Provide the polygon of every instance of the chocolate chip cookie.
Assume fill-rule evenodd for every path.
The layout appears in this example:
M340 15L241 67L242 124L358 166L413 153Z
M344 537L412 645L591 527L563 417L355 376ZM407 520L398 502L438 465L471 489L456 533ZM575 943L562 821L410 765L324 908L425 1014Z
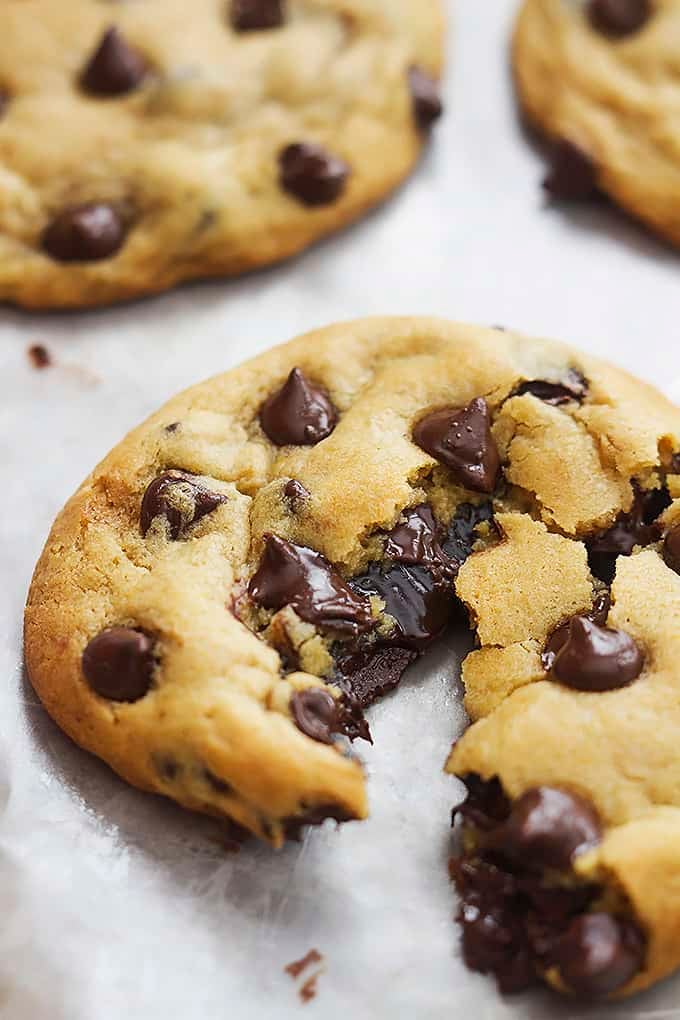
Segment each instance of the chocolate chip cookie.
M514 37L514 68L521 102L531 121L552 141L551 164L544 183L549 197L562 201L580 201L604 193L671 242L680 245L680 145L676 122L677 97L680 93L680 72L676 58L680 13L680 0L524 0Z
M25 646L29 675L45 706L65 731L135 785L170 797L186 807L230 818L277 847L310 824L367 817L366 782L354 741L371 739L363 709L398 684L406 668L449 626L472 626L478 642L462 667L471 727L453 749L447 768L466 783L469 798L454 812L461 843L451 869L461 895L465 958L472 968L495 974L503 990L517 990L539 975L563 991L596 996L632 993L680 965L680 769L678 765L680 624L680 411L649 386L560 344L428 319L372 319L337 326L303 337L176 397L122 442L87 479L58 517L36 570L26 609Z
M442 110L438 81L442 65L443 15L439 0L197 0L188 12L184 0L146 0L142 3L96 3L91 0L5 0L2 12L3 47L0 56L0 300L31 307L89 307L156 292L190 278L239 273L289 256L361 215L398 185L412 169Z

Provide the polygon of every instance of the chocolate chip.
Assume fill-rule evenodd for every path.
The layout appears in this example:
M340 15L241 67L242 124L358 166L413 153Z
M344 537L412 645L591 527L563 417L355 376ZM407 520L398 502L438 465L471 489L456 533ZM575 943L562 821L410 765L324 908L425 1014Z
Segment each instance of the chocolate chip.
M125 239L126 231L120 216L112 206L104 203L91 203L65 209L55 217L43 232L41 242L43 250L54 259L61 262L84 262L97 261L109 258L118 252Z
M52 363L52 359L48 350L44 345L38 344L30 346L27 350L28 357L33 367L37 369L43 369L49 367Z
M496 831L492 846L498 853L518 861L528 870L567 869L575 856L597 845L601 841L602 831L597 812L587 800L565 790L549 787L538 787L529 790L513 802L509 817Z
M143 537L147 534L153 521L158 517L162 517L166 523L168 538L173 541L179 539L190 525L195 523L227 501L224 495L208 490L189 473L177 471L171 471L158 476L147 487L142 500L140 515L140 527Z
M83 652L82 667L85 678L92 689L103 698L124 702L134 702L145 696L150 689L156 664L152 639L142 631L125 627L112 627L104 630L90 641Z
M550 671L557 655L567 642L569 638L571 617L552 632L547 641L542 654L542 663L545 670ZM606 625L611 605L611 599L609 591L603 591L596 596L591 611L582 615L601 626Z
M520 396L529 393L544 402L554 406L559 406L572 401L582 402L588 391L588 385L584 376L575 369L569 369L563 382L554 382L543 380L532 380L524 382L515 390L513 395Z
M279 27L283 24L285 15L284 6L284 0L231 0L230 7L230 20L233 28L238 31L264 30Z
M285 485L283 492L284 499L292 514L298 514L311 497L309 492L298 480L292 479Z
M82 72L80 80L81 87L86 91L97 96L115 96L125 94L138 86L147 74L148 66L145 60L138 51L131 47L116 27L111 27L105 32L94 53Z
M627 985L643 966L645 950L645 940L637 926L631 922L601 912L586 914L575 919L559 942L554 955L554 962L564 983L572 993L593 998L605 997Z
M361 707L365 708L377 699L398 686L406 669L417 657L417 652L412 649L388 646L371 649L339 657L336 661L336 672L332 680L349 688Z
M326 820L331 819L339 823L355 820L355 816L342 806L337 804L321 804L305 810L302 814L283 819L283 825L285 838L294 841L300 841L304 827L321 825Z
M181 422L173 422L165 426L165 431L168 433L172 433L176 432L181 429Z
M8 92L1 88L0 89L0 120L6 112L10 99Z
M657 520L659 515L672 503L667 489L644 491L636 487L633 505L629 512L619 514L615 523L611 528L594 536L587 541L589 563L592 573L606 584L611 584L615 576L617 556L630 556L635 546L646 546L661 539L661 527Z
M343 160L314 143L294 143L282 150L279 156L279 179L281 187L304 205L311 207L327 205L337 200L344 191L349 173L349 167Z
M581 691L600 692L615 690L629 685L641 674L644 664L643 653L631 636L625 632L600 626L585 616L574 616L570 622L568 639L555 657L552 665L551 676L564 685Z
M597 167L589 155L569 140L563 139L554 145L550 158L550 170L543 183L544 188L552 198L559 200L576 201L592 199L598 193Z
M294 368L281 389L267 399L260 409L259 418L263 430L270 440L278 446L295 445L310 446L318 444L332 433L338 421L338 413L325 389L309 380L299 368Z
M476 398L464 408L444 408L430 413L415 424L413 431L413 440L420 448L451 469L455 480L461 485L474 491L490 493L495 487L500 467L500 456L491 432L491 416L484 398Z
M155 769L161 778L167 782L172 782L176 780L182 771L181 765L172 756L158 753L152 753L152 761Z
M418 66L414 65L408 70L408 79L412 100L413 112L417 127L423 132L427 132L438 118L442 115L443 106L438 82Z
M252 600L266 609L278 610L289 604L301 618L322 628L356 636L372 627L371 607L368 599L360 596L347 585L342 577L322 555L308 548L292 544L275 535L268 535L260 566L250 581L248 592Z
M588 16L593 27L603 34L615 37L623 37L636 33L645 25L652 15L653 7L650 0L590 0L588 7Z
M675 525L667 534L664 540L663 551L663 556L666 563L671 569L680 575L680 525Z
M301 691L296 691L291 698L290 707L294 720L299 730L312 739L322 743L333 744L333 734L342 732L342 728L339 723L339 715L336 700L326 691L320 688L311 688Z

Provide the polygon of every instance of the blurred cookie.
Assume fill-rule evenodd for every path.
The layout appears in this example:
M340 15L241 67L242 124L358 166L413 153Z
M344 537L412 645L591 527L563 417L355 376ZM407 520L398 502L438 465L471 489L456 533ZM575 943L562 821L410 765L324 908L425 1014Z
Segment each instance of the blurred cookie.
M680 0L524 0L515 31L513 59L519 98L531 122L552 141L551 165L544 183L547 193L556 200L587 200L601 191L675 245L680 244L680 143L677 128L677 98L680 94L680 69L677 62L677 39L680 28Z
M3 5L3 47L0 56L0 299L31 307L78 307L102 304L159 291L190 278L239 273L289 256L361 215L390 192L411 170L442 107L437 86L442 63L443 17L439 0L219 0L196 0L189 12L183 0L148 0L144 3L94 3L89 0L8 0Z

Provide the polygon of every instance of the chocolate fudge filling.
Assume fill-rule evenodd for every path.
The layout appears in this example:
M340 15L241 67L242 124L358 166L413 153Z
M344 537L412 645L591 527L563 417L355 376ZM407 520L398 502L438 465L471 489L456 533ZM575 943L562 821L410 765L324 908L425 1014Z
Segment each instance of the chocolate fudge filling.
M609 995L626 985L644 965L645 939L622 897L614 910L602 887L579 880L571 867L576 857L599 844L603 831L597 812L587 800L565 789L546 787L531 788L513 802L506 797L497 778L487 782L473 774L466 778L467 800L453 811L453 821L459 830L461 849L450 861L450 872L462 901L457 919L463 928L463 958L470 969L495 976L500 990L506 994L522 992L548 971L557 973L564 986L574 994L597 998Z

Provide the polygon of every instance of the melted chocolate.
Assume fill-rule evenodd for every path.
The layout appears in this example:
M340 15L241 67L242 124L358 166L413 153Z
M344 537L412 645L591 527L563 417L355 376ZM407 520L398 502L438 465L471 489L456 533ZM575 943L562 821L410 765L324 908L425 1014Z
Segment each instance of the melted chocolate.
M367 707L377 699L398 686L406 669L417 657L417 652L412 649L388 646L338 656L336 660L333 681L343 688L348 688L360 706Z
M309 688L293 694L290 705L292 715L298 728L310 738L322 743L332 744L334 735L341 734L353 739L360 738L371 741L370 730L356 699L344 694L337 700L330 693L320 688Z
M616 570L616 561L619 556L629 556L636 545L645 546L659 540L661 536L661 527L657 520L658 516L672 503L667 489L659 489L646 492L636 487L633 505L629 512L620 514L612 527L595 535L586 542L591 570L594 575L608 585L612 583Z
M600 998L608 996L627 985L640 970L644 962L645 950L645 941L639 928L629 920L617 918L607 913L600 912L586 914L575 919L556 945L553 955L553 963L557 968L564 983L571 992L591 998Z
M536 981L536 974L558 966L568 986L581 994L598 995L597 985L614 990L626 983L642 964L642 939L633 922L624 922L635 934L609 941L609 948L599 958L604 964L595 981L578 977L594 971L581 939L570 934L594 915L586 913L601 893L596 885L561 885L547 879L541 869L567 868L573 856L597 842L601 834L596 813L588 802L564 791L547 788L530 791L511 806L496 779L486 784L476 775L465 779L469 789L468 802L453 812L477 833L477 847L451 860L450 871L462 901L458 917L462 928L463 956L469 969L494 975L501 991L506 994L521 992ZM616 946L635 944L635 951L620 953ZM612 918L612 928L622 923Z
M663 547L663 555L665 563L676 573L680 574L680 525L676 525L669 531L665 537Z
M588 384L584 376L575 369L569 369L563 381L559 382L540 380L530 380L523 383L515 390L513 395L518 396L530 394L543 402L554 406L558 406L574 401L581 403L587 394L588 390Z
M339 823L355 820L355 816L339 804L321 804L307 810L300 814L283 820L285 838L294 841L300 841L305 828L311 826L319 826L326 820L331 819Z
M500 456L491 432L491 416L485 400L477 397L464 408L444 408L430 413L418 421L413 429L413 441L422 449L450 469L455 480L464 487L477 492L490 493L494 490L500 469Z
M342 577L322 555L310 549L290 543L274 535L268 535L259 568L249 583L248 592L254 602L266 609L278 610L290 605L302 619L321 628L356 637L372 627L371 603L347 585Z
M564 685L581 691L600 692L615 690L630 685L641 673L644 666L644 654L630 635L623 631L601 627L586 616L574 616L570 622L568 638L554 658L551 669L551 677Z

